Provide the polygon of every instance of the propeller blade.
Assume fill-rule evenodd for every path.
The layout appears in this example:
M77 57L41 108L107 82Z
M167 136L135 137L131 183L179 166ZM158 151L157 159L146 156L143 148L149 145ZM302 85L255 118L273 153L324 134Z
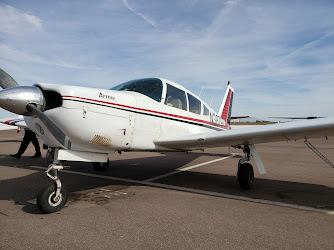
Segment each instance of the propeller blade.
M16 87L20 86L19 85L10 75L0 68L0 86L4 89Z
M64 132L51 120L40 110L33 104L28 104L27 107L28 110L39 118L42 122L47 128L50 132L57 140L60 144L62 144L65 148L70 149L71 149L72 142L70 140Z

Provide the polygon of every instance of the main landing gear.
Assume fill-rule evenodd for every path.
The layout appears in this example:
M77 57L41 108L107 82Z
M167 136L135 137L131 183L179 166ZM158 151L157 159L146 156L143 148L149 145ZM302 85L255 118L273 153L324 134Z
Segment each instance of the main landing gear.
M53 163L49 165L48 170L47 168L46 174L49 178L55 182L51 184L47 185L41 189L37 196L37 205L40 210L44 213L53 213L58 211L62 209L65 205L67 201L67 192L62 185L60 180L58 176L59 171L65 168L65 167L57 158L58 153L58 149L55 149L54 158ZM49 172L53 172L53 176L51 173Z
M250 150L248 145L245 145L243 149L244 155L244 157L243 158L239 160L238 167L237 177L239 184L242 189L249 189L253 186L254 180L254 173L252 165L248 163L245 163L245 162L250 160Z
M106 171L108 169L109 165L109 160L108 158L107 162L93 162L93 168L97 171Z

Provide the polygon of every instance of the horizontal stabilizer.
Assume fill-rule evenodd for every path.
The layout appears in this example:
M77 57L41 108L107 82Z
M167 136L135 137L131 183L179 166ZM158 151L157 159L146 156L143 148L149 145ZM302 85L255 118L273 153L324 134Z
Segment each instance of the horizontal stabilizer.
M310 116L308 117L268 117L268 118L283 119L308 119L308 120L312 119L325 118L325 117Z

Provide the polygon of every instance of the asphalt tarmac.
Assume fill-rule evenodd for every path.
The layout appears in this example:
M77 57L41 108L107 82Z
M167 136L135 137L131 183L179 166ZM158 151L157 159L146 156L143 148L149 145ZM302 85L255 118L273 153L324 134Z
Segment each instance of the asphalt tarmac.
M240 156L227 154L228 148L209 149L204 152L180 153L163 153L130 152L109 155L111 167L105 172L96 172L90 163L68 162L70 169L61 172L60 177L69 192L69 199L65 207L59 212L47 215L40 213L36 205L36 195L42 187L50 182L44 172L48 164L44 158L32 159L35 150L31 144L20 160L12 158L8 155L17 152L24 133L18 134L14 131L0 131L0 249L196 249L334 249L334 170L316 155L301 141L284 142L255 145L267 171L266 175L259 175L254 162L255 180L254 188L250 190L241 190L236 179L237 165ZM334 162L334 137L326 139L313 139L309 141L321 151L330 161ZM232 150L239 155L242 151Z

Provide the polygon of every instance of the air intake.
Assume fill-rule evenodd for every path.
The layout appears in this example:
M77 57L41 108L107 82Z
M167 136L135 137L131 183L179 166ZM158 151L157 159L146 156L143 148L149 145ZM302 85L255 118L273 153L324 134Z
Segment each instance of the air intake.
M96 145L100 145L105 147L109 147L113 146L111 144L111 138L101 135L95 135L91 141L89 142Z

